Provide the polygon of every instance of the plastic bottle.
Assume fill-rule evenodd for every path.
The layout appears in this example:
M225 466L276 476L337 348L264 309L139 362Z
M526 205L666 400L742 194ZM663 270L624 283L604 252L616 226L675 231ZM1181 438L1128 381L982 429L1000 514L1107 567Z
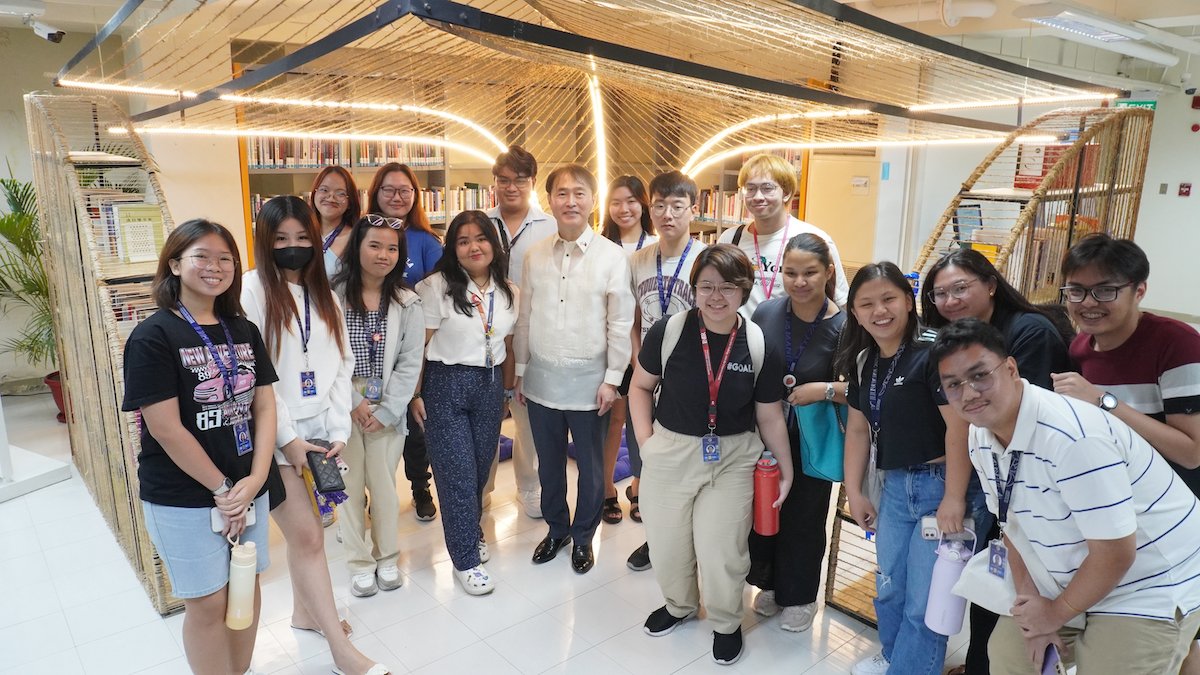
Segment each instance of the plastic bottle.
M959 579L972 555L974 541L950 540L942 538L936 551L937 559L933 568L925 616L926 626L936 633L947 636L955 635L962 630L966 607L966 599L953 593L952 589Z
M780 471L778 462L770 451L764 451L762 457L758 460L754 476L754 517L753 528L756 533L765 536L772 536L777 534L779 530L779 510L773 507L774 502L780 497Z
M243 544L235 544L231 550L229 581L227 591L227 602L226 625L230 630L241 630L251 627L254 617L255 582L257 561L257 553L254 541Z

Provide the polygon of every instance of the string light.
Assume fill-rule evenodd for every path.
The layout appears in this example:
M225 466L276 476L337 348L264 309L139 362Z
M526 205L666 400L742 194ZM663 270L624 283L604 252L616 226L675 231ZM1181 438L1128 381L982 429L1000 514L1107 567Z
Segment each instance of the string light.
M940 104L921 104L909 106L908 109L915 112L922 111L935 111L956 110L978 108L1003 107L1038 104L1050 104L1086 101L1113 100L1119 96L1115 93L1097 93L1093 92L1084 94L1006 99L983 101L974 101Z
M604 119L603 102L598 77L592 74L589 78L589 91L592 105L593 123L595 134L598 187L599 221L603 223L607 206L608 176L607 143Z
M173 98L194 98L198 95L194 91L184 90L177 90L105 83L80 81L65 79L60 79L55 82L59 86L67 88L76 88L153 96L161 96Z
M700 146L689 158L681 170L685 174L694 175L692 169L702 156L723 139L737 132L755 125L799 119L824 119L863 116L871 114L870 110L852 109L832 111L818 111L802 113L787 113L751 118L728 127L717 133Z

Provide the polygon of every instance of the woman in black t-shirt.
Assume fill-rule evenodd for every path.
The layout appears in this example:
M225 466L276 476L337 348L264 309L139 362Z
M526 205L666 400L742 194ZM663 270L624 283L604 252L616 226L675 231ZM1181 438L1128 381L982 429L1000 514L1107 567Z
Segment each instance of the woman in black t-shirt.
M742 654L742 591L750 563L747 546L753 496L753 471L765 442L777 456L781 474L781 495L773 506L778 509L789 493L793 475L782 406L782 360L777 350L765 345L758 325L740 320L736 310L746 301L754 280L748 258L736 247L724 243L704 250L696 259L690 278L699 307L653 325L643 341L630 390L630 414L643 456L640 500L653 568L667 604L648 616L643 630L652 636L665 635L698 610L701 592L696 567L703 577L704 606L714 626L713 659L720 664L734 663ZM652 393L661 385L656 405Z
M839 369L850 377L847 399L850 406L845 447L845 487L851 514L862 529L875 531L878 566L876 609L882 652L855 665L853 674L893 672L909 675L941 675L947 639L926 627L924 618L937 542L921 539L921 518L934 515L943 534L962 532L964 516L980 517L984 510L982 494L966 453L967 425L945 405L937 374L927 358L933 335L920 333L911 286L894 263L885 262L862 267L850 286L844 342L838 356ZM870 455L884 478L878 506L869 500L864 485Z
M245 318L239 303L241 275L238 249L231 234L218 224L198 219L179 224L164 243L153 285L153 297L160 310L136 326L125 346L124 367L125 392L122 410L139 412L140 446L138 473L145 525L171 579L173 593L184 600L186 612L183 629L186 656L193 672L245 672L249 668L257 631L258 607L249 630L227 631L224 626L230 553L226 535L257 543L259 574L268 566L267 523L267 487L283 495L274 461L275 411L272 383L278 380L257 328ZM222 531L214 532L210 522L222 523Z
M785 360L785 383L788 393L787 417L792 463L796 469L794 487L781 507L779 534L769 537L750 532L749 539L751 566L747 582L762 589L756 596L752 608L762 616L771 616L783 610L779 627L792 633L807 630L813 622L827 538L826 527L832 483L801 472L800 424L792 406L802 406L816 414L841 415L830 423L844 426L845 415L829 405L844 405L847 384L834 378L833 359L846 316L833 301L837 282L835 268L827 242L812 233L799 234L787 242L782 263L782 278L787 297L770 299L756 307L752 320L762 328L767 343L780 350ZM813 434L809 442L822 441Z

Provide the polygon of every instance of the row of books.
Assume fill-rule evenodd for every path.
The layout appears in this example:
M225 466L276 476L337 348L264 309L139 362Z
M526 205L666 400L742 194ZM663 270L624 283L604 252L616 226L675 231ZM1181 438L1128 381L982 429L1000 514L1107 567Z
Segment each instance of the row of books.
M251 137L246 140L247 148L247 162L250 169L307 169L322 168L328 165L339 165L347 167L377 167L392 161L416 167L440 166L444 164L444 156L440 147L424 143L404 143L388 141L364 141L297 139L270 137Z
M436 222L445 221L448 212L453 215L465 210L477 209L485 210L495 206L494 187L468 183L463 186L446 189L441 187L425 188L421 190L420 199L422 207L430 221ZM250 207L252 218L256 219L259 211L264 203L274 195L263 195L255 193L250 195ZM366 190L359 190L360 203L365 212L369 207L368 194ZM304 193L301 197L307 199L308 195Z
M84 188L83 194L88 216L91 221L98 254L111 260L123 263L143 263L156 261L165 240L165 229L160 206L156 204L147 204L143 194L104 188Z
M715 185L712 189L701 189L698 202L700 217L709 219L732 222L740 222L746 218L742 194L738 191L722 191Z

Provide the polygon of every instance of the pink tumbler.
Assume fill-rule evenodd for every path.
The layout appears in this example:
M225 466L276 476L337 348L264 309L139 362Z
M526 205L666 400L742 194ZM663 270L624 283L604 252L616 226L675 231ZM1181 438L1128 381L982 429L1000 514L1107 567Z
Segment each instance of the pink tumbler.
M765 536L772 536L777 534L779 530L779 510L773 507L774 502L780 497L780 481L781 473L777 461L769 451L764 451L762 457L758 460L754 476L754 514L753 529L757 534Z

